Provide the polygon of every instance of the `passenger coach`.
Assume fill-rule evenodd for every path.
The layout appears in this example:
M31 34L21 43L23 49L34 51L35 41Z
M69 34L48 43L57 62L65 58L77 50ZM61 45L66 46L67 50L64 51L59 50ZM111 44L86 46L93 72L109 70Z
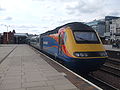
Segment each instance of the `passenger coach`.
M69 23L62 26L58 27L55 29L47 32L40 35L40 43L39 45L41 50L50 54L60 59L64 64L65 65L72 69L74 69L82 71L92 71L96 70L102 65L103 65L107 57L107 55L104 48L102 43L96 31L95 31L90 27L82 23L78 22L72 22L74 23Z

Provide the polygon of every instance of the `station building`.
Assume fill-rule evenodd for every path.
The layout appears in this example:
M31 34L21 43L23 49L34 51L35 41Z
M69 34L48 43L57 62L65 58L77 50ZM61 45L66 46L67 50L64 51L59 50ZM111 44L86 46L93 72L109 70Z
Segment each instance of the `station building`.
M11 33L11 31L9 32L3 32L3 34L0 34L0 44L25 44L26 42L26 38L28 37L28 33L16 33L14 29Z
M112 30L112 29L114 25L113 26L113 21L115 21L120 18L120 17L112 16L106 16L105 19L105 32L104 36L108 39L116 39L114 38L113 37L113 32L116 32ZM114 28L114 30L115 30L115 29Z
M112 19L111 21L110 28L111 38L112 40L116 40L119 39L120 41L120 18L118 19Z
M26 33L15 33L14 36L14 44L25 44L26 43L26 39L28 36L28 34Z
M4 44L13 44L14 42L14 33L16 32L12 31L14 32L9 31L11 32L4 32L2 38L3 45Z
M112 41L110 40L115 40L120 39L120 17L112 16L105 16L105 18L104 19L96 20L86 23L86 24L90 26L95 30L97 31L100 37L104 39L108 40Z

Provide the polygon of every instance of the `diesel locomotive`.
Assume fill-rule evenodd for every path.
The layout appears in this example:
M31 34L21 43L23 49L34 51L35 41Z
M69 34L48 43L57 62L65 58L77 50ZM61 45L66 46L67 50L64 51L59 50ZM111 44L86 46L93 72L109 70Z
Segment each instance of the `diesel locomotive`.
M108 57L103 45L101 41L97 32L87 25L80 22L71 22L73 23L68 23L64 25L58 27L53 30L48 31L42 34L40 34L40 36L35 37L30 40L30 44L35 47L57 58L62 61L64 65L65 65L71 69L75 69L80 71L87 72L96 70L102 66L107 58Z

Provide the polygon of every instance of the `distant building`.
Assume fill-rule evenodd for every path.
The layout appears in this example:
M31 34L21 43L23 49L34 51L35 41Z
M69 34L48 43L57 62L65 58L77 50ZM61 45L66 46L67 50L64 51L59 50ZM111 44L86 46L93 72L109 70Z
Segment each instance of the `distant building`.
M0 43L5 44L25 44L26 43L26 39L28 36L28 34L26 33L15 33L15 31L14 29L12 33L11 31L9 32L3 32L3 35L0 34Z
M25 44L26 42L26 38L27 40L28 34L26 33L15 33L14 36L14 43L17 44Z
M91 26L95 31L97 31L100 37L104 37L105 29L105 20L95 20L91 22L86 23L88 24L87 25Z
M12 31L8 32L4 32L2 38L3 39L2 42L4 44L13 44L14 42L14 32L10 32Z
M109 39L110 39L111 35L110 28L111 23L112 25L112 20L116 20L116 19L120 18L120 17L112 16L106 16L105 19L105 37Z
M110 28L111 38L112 40L116 40L119 39L120 41L120 18L116 19L112 19L110 24Z
M119 38L120 30L120 25L119 27L120 23L120 17L112 16L106 16L105 19L95 20L91 22L89 22L86 24L90 26L99 33L100 37L103 37L107 39L112 39Z

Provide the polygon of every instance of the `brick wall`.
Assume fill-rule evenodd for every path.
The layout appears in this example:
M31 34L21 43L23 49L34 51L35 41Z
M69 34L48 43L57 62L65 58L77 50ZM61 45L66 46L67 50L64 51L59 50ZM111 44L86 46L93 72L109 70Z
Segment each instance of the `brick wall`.
M3 35L3 44L10 44L14 43L14 33L12 32L4 32Z

